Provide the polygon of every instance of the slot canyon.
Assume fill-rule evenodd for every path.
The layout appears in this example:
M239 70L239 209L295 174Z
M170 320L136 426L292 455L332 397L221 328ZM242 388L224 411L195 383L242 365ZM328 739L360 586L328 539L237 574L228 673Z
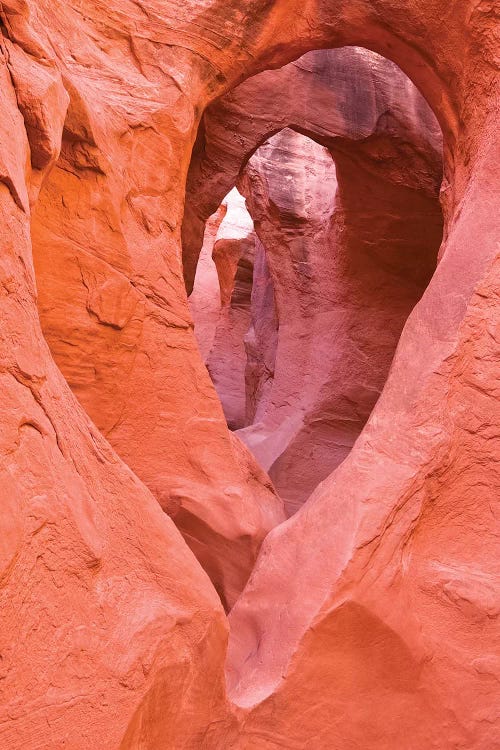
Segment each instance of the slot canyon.
M492 0L88 0L0 0L0 210L2 219L0 265L0 750L496 750L500 741L500 211L500 3Z

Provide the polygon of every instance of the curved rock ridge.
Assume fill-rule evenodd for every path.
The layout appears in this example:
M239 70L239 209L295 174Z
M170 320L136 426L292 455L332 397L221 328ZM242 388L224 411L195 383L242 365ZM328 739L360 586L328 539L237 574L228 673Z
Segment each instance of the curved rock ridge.
M498 9L492 0L281 0L271 3L260 0L70 0L2 0L0 6L2 90L0 128L0 204L3 242L0 257L1 499L0 572L0 745L7 750L103 748L109 750L334 748L491 750L498 739L498 631L499 363L498 70ZM228 628L218 595L184 540L189 540L229 603L244 583L264 533L283 516L275 496L241 442L229 432L194 338L182 272L180 239L186 178L192 154L203 147L198 122L206 106L263 70L281 68L308 51L361 44L401 66L432 107L444 135L443 238L436 271L405 324L383 392L349 456L295 515L268 534L246 588L232 609L228 671L229 704L222 676ZM36 281L48 339L50 306L77 295L61 317L66 323L47 348L40 327L30 233L38 250L38 267L78 255L83 271L52 287ZM103 382L90 388L78 367L79 404L52 358L83 321L88 350L74 338L82 362L94 360ZM335 156L339 193L354 213L355 199L344 176L375 160L370 141L367 155L345 143ZM102 432L114 435L113 386L131 391L113 450ZM117 351L138 353L125 376L114 358L114 335L137 335L140 347L126 339ZM141 480L145 479L165 506L179 501L181 536ZM103 337L88 336L83 310ZM51 240L41 244L51 216Z
M60 156L47 178L32 215L32 237L41 325L56 363L86 411L117 452L155 495L163 509L172 517L214 583L226 607L230 607L245 585L265 534L284 518L282 506L271 484L244 446L228 433L220 406L205 369L200 362L184 295L178 293L179 262L174 230L179 220L181 201L176 208L170 198L176 178L169 169L176 140L185 137L194 120L189 103L168 74L171 62L165 58L161 76L150 81L131 56L114 87L86 75L77 63L64 68L64 80L71 99L64 126ZM75 33L80 36L81 55L91 43L84 38L84 29L77 23ZM92 107L100 85L103 89L98 112ZM64 27L60 28L60 44L64 44Z
M170 519L163 514L152 495L115 453L81 408L52 360L38 320L30 235L30 208L57 157L69 100L58 69L43 58L34 33L17 46L4 34L0 43L1 98L0 103L0 211L2 231L0 270L0 386L2 398L0 452L0 746L9 750L39 748L138 747L123 738L138 737L140 724L148 714L155 719L150 736L177 748L188 730L195 745L214 716L224 715L224 687L221 667L227 628L221 604L211 584ZM186 700L195 712L188 722L177 719ZM157 701L163 705L161 716L156 710Z
M188 294L192 289L197 260L202 244L205 223L238 180L238 175L257 149L273 135L287 127L295 130L330 149L340 149L344 140L359 142L361 154L365 153L369 167L382 169L387 179L435 197L439 192L442 172L442 136L436 118L418 90L398 67L385 58L363 48L347 47L342 49L313 51L278 70L267 71L249 79L209 107L204 114L189 170L183 226L183 264ZM372 142L385 137L391 140L382 152L382 144Z

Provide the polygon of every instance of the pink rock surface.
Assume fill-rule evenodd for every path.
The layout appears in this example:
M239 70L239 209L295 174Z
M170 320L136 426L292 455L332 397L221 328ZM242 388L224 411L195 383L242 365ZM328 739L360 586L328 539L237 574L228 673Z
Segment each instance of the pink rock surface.
M244 339L250 325L251 312L250 312L256 237L254 231L252 220L246 208L244 199L234 188L227 197L227 213L219 229L213 251L214 260L218 273L222 306L212 349L207 359L207 367L220 399L229 428L234 430L246 426L246 388L245 384L246 354Z
M259 422L264 416L268 408L272 393L275 375L279 325L276 307L276 299L273 281L269 269L266 250L257 236L253 273L253 282L251 298L251 323L245 337L246 361L245 379L246 383L246 423L250 425Z
M320 483L345 459L361 431L383 387L403 325L432 275L442 234L442 217L437 195L441 173L441 141L438 124L418 91L394 64L366 50L347 48L311 53L280 70L263 73L246 82L207 110L204 120L204 148L195 151L188 182L188 199L199 211L210 211L218 194L228 188L252 152L268 134L291 122L295 130L284 129L251 157L240 185L269 259L278 313L278 342L274 360L272 385L266 374L266 406L258 407L259 417L239 434L272 478L291 515ZM218 363L214 384L224 404L232 382L241 382L241 345L212 352ZM221 341L242 337L241 320L230 335L227 323ZM249 371L249 394L260 388ZM204 182L198 179L214 164L218 165ZM337 182L332 155L340 171L340 186ZM186 244L183 253L196 253L196 248ZM230 427L239 426L227 409ZM300 134L298 130L326 146L328 150Z
M223 203L207 223L205 230L204 241L197 268L193 291L189 298L189 307L194 323L194 330L201 357L205 363L213 345L221 308L221 298L218 273L212 255L217 232L228 207Z
M294 512L322 479L326 478L347 456L367 420L384 385L403 325L434 271L441 229L441 217L438 202L419 192L391 184L380 171L374 176L343 153L338 159L339 187L330 154L288 130L271 140L270 148L259 165L253 158L246 173L252 185L249 205L255 219L257 231L268 249L280 323L272 396L264 417L241 435L269 471L290 512Z
M330 250L328 232L337 189L335 166L329 153L316 143L290 130L286 130L273 138L252 158L241 186L247 196L249 208L255 220L256 230L264 244L274 287L278 322L278 334L274 366L274 375L266 409L257 422L240 433L265 468L270 471L302 430L309 411L313 409L320 390L328 376L328 353L337 351L336 312L328 302L332 289L332 275L335 265L335 254ZM290 482L285 481L281 489L291 511L292 494L301 497L302 481L307 481L305 472L310 471L319 483L321 469L313 459L314 441L310 442L294 465ZM343 376L336 372L337 380Z
M488 332L497 329L496 297L499 268L495 239L499 224L484 208L499 192L491 168L499 155L488 113L482 112L477 97L490 97L476 77L474 100L465 105L467 125L462 120L459 142L454 141L454 104L445 115L446 102L461 100L467 85L452 73L453 61L430 44L442 85L433 87L432 76L407 64L413 78L422 85L431 102L439 88L443 104L437 107L446 137L444 199L446 227L439 265L424 295L406 323L383 394L350 455L296 516L268 536L252 578L231 616L232 642L229 670L232 698L248 710L239 748L254 747L258 736L262 747L307 746L313 737L316 748L355 746L424 748L433 746L487 748L495 745L497 688L493 686L498 640L498 601L493 593L498 574L493 515L489 503L498 501L499 477L494 467L483 482L478 464L489 465L498 414L498 348ZM484 5L480 16L468 17L484 42L492 19ZM460 19L446 19L454 46L462 45ZM415 14L422 20L430 5L404 6L404 14ZM492 85L493 77L476 59L473 69ZM486 239L479 252L471 236L475 231Z

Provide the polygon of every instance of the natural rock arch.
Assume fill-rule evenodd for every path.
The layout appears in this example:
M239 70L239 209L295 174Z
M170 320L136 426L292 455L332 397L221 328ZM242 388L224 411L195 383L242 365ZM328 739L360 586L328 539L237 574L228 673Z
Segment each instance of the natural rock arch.
M267 140L285 128L297 131L335 153L358 142L361 158L374 158L373 168L388 172L394 167L389 160L402 159L405 173L398 175L400 183L419 189L434 197L439 191L442 173L442 140L439 126L426 102L404 73L390 61L365 49L346 47L341 49L316 50L277 70L271 70L252 77L207 108L201 122L188 173L185 210L183 220L183 267L187 290L191 292L205 224L232 188L251 157ZM370 144L378 139L388 141L388 163L376 163L376 143Z
M347 22L340 32L342 43L361 43L399 63L427 97L439 119L445 136L445 179L443 195L446 219L445 238L438 269L423 299L408 321L383 395L358 445L331 482L325 482L315 498L287 525L270 534L248 587L231 615L233 640L230 668L232 694L241 705L252 706L267 698L247 719L248 736L269 736L278 721L276 744L290 736L284 707L298 696L291 685L307 638L313 641L316 628L349 597L352 602L357 580L366 579L359 587L360 598L391 625L396 640L401 632L422 665L426 653L439 651L441 678L425 667L420 674L419 691L428 691L428 697L409 718L401 706L400 725L389 741L401 745L412 731L417 745L427 745L435 731L454 743L445 727L448 711L461 716L480 689L475 674L469 671L459 696L439 691L440 680L461 682L456 655L472 647L465 622L458 628L453 645L442 646L451 618L468 617L458 603L458 580L472 596L476 580L455 541L455 533L445 520L450 508L462 502L468 541L487 587L492 584L492 536L482 550L475 531L469 528L471 474L470 451L476 456L489 454L486 440L467 431L467 418L453 411L461 401L473 403L472 370L458 388L450 386L464 363L462 352L471 348L479 358L485 310L484 289L491 289L498 274L494 244L487 241L479 253L468 238L477 219L481 234L492 237L498 229L497 221L487 217L481 204L479 183L494 189L488 164L498 160L488 105L480 113L477 101L485 102L498 84L494 55L485 48L482 63L475 55L495 22L495 11L483 3L476 7L455 4L447 9L456 17L446 17L447 43L438 50L436 23L441 24L443 9L432 4L361 3L354 13L356 30L349 29L349 10L345 4L328 5L329 13L318 35L325 46L334 46L340 21ZM433 621L423 626L418 616L429 606L436 569L440 570L439 590L455 590L453 615L444 600L433 600ZM320 734L324 747L356 737L357 728L341 718L332 734ZM488 729L479 740L473 722L453 730L479 747L492 740ZM377 705L375 682L362 702L363 711L395 711L389 704ZM273 50L281 50L290 27L284 25L270 29ZM482 526L488 512L478 498L473 502L475 525ZM387 560L398 556L398 536L407 540L399 546L402 565L391 570ZM454 466L470 467L460 481L448 462L451 452ZM429 358L419 358L417 341L423 334ZM457 64L450 49L467 49L467 56ZM419 33L410 33L411 28L426 28L426 51ZM478 418L491 425L490 403ZM330 685L337 681L339 664L325 678ZM464 261L471 272L455 286ZM434 534L424 531L418 520L423 513ZM390 25L401 30L399 39L386 30ZM276 64L278 57L267 50L265 59ZM360 700L357 685L353 684L352 701ZM282 592L278 607L270 592ZM473 90L476 103L464 95L467 89ZM499 478L490 474L490 493ZM384 606L391 580L393 596ZM464 32L474 39L475 46L464 41ZM307 705L315 713L316 694ZM408 42L415 47L405 58ZM408 555L408 538L413 539L412 550ZM277 696L283 699L281 714ZM475 343L468 343L473 330Z
M401 329L433 273L442 236L441 212L438 199L442 172L440 129L425 101L403 73L394 64L364 49L345 48L312 52L277 71L269 71L249 79L206 110L189 169L183 232L184 275L189 292L206 219L214 212L220 200L237 182L245 195L260 238L267 253L278 306L278 372L267 396L272 400L261 420L238 433L272 477L290 512L297 509L307 496L346 456L369 415L384 382ZM314 206L303 204L303 195L315 190L292 147L288 154L295 166L287 177L272 176L272 148L262 163L261 175L252 165L264 141L287 127L325 147L339 170L338 188L327 198L328 179L324 185L325 201L317 197L318 215L314 220ZM216 350L207 361L224 404L229 404L233 363L221 349L219 363ZM280 135L271 140L279 152ZM222 332L222 342L229 343L228 335ZM318 208L327 200L331 207Z

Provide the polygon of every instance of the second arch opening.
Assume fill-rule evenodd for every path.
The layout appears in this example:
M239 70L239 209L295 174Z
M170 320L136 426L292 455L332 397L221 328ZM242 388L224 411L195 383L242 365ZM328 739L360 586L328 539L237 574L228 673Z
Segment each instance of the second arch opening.
M418 90L395 64L367 49L350 47L312 52L278 70L255 75L208 108L204 114L190 168L183 231L184 270L200 350L218 392L230 429L235 430L269 473L291 516L318 485L346 458L367 421L384 386L404 323L432 277L442 236L443 222L439 193L442 175L442 136L437 120Z

